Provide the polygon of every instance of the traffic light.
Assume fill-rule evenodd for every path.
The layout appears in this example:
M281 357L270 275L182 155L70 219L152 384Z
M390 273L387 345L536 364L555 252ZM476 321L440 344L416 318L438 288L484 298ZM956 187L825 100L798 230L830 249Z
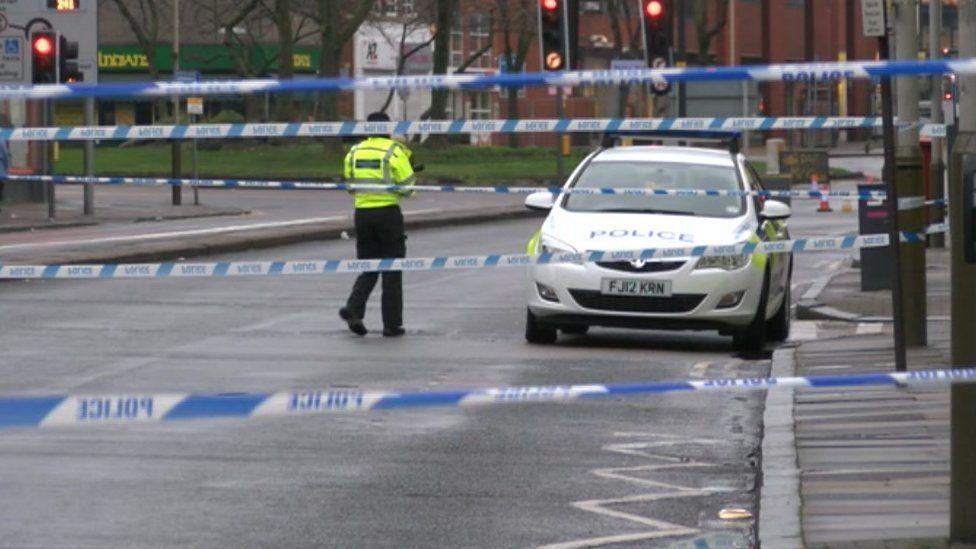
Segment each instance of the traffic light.
M672 2L668 0L638 0L640 4L646 61L649 68L664 68L671 65L672 28ZM663 82L652 84L652 90L655 94L662 95L669 91L670 85Z
M58 45L58 61L59 65L58 80L59 83L69 83L80 82L84 79L83 74L79 68L78 61L79 49L78 42L70 41L63 35L60 35Z
M44 30L31 33L32 82L36 84L52 84L57 83L58 62L57 57L58 44L57 34L53 31Z
M565 0L539 0L539 6L541 65L544 71L561 71L567 69L567 24Z

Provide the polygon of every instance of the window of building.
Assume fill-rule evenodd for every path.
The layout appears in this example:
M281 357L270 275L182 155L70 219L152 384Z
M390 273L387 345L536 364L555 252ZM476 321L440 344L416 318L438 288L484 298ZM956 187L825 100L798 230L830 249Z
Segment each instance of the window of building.
M459 67L464 61L464 40L462 22L460 16L456 14L452 26L450 40L450 60L449 65L452 67Z
M491 17L487 14L478 13L471 15L469 22L470 50L470 54L472 55L487 48L471 65L471 67L482 68L492 68L491 43Z
M492 109L491 92L472 92L470 96L469 118L475 120L492 119Z

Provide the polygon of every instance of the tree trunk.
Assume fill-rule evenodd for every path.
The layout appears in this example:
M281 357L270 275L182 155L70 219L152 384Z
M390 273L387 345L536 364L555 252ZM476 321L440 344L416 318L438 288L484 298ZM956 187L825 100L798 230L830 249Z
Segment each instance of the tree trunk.
M277 59L278 70L277 75L279 80L289 80L293 78L294 72L294 48L295 42L292 15L292 5L291 0L275 0L275 23L278 34L279 44ZM276 118L280 121L291 121L291 95L287 93L278 93L276 99Z
M339 77L342 45L339 39L339 30L336 23L339 6L339 0L318 0L318 16L320 28L320 44L321 50L320 55L319 74L321 78ZM338 119L337 97L335 93L321 92L318 98L319 110L318 108L315 116L322 120L333 121Z
M433 74L447 74L450 58L450 50L451 28L453 23L457 0L437 0L436 7L436 23L437 35L434 43L433 62ZM445 119L447 103L450 96L450 90L442 88L431 90L431 105L427 113L427 119L441 120Z

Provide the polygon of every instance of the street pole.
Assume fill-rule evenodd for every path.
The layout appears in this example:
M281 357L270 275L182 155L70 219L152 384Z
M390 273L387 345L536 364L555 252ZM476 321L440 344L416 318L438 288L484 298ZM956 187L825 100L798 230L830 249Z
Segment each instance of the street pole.
M893 116L893 95L890 76L883 76L881 80L881 90L884 154L883 178L887 186L887 208L889 220L889 245L891 264L893 333L896 371L907 371L907 361L904 332L904 313L902 301L902 284L900 233L898 215L897 187L894 179L896 161L895 148L895 134ZM879 39L879 56L882 61L890 59L890 50L887 30ZM884 19L887 28L888 19L886 2L883 2Z
M958 134L953 147L950 166L949 207L951 251L951 363L955 368L976 366L976 242L976 218L976 205L971 201L976 190L976 181L972 181L976 167L976 77L959 75L959 99ZM951 456L950 541L976 543L976 469L973 465L976 461L976 384L958 384L951 388ZM959 28L959 57L963 59L976 57L976 0L960 0L958 4ZM968 192L970 201L965 200Z
M83 163L84 175L89 177L94 175L94 152L95 144L93 140L86 140L83 145ZM85 183L83 191L83 212L85 216L90 216L94 215L94 186L90 183ZM84 100L84 125L90 127L95 125L95 100L92 96Z
M945 198L945 165L943 161L943 145L944 141L942 137L931 137L931 159L930 166L931 198L937 200ZM940 59L942 55L941 37L942 33L942 0L929 0L929 59L934 60ZM945 91L943 75L933 75L932 80L930 99L931 107L931 123L941 125L944 121L942 106ZM941 205L935 205L930 208L930 219L933 224L944 222L945 207ZM935 248L945 248L945 233L935 233L929 237L929 246Z
M556 152L557 185L561 186L563 183L565 169L563 155L563 146L564 132L557 133ZM564 91L561 85L557 87L556 98L556 115L557 119L561 120L565 117L564 100Z
M43 142L41 147L42 151L42 173L50 176L53 172L53 143L49 142ZM55 186L53 182L49 181L45 183L45 195L48 207L48 220L53 221L56 215L56 199ZM48 127L53 126L53 107L52 100L48 99L41 99L43 126Z
M925 195L919 143L919 77L909 76L896 78L897 94L897 115L902 126L897 133L895 184L898 196L913 197ZM902 297L905 344L910 347L925 346L927 342L926 287L926 247L924 242L901 242L901 254ZM895 34L896 59L917 61L919 51L918 0L895 0ZM925 228L925 208L898 211L898 225L903 232L923 233Z
M677 40L678 58L675 64L680 67L687 67L686 38L685 19L686 7L685 0L677 0L677 10L676 14L677 22ZM687 116L687 99L686 95L687 91L685 82L682 80L678 85L678 117L683 118Z
M173 80L177 80L177 75L180 69L180 55L179 51L180 39L180 0L174 0L173 39L172 56L173 54L172 67ZM180 140L173 140L171 146L171 164L172 178L179 179L182 177L182 146ZM175 185L171 187L172 197L172 205L179 206L182 202L182 190L180 186ZM173 97L174 121L177 126L180 122L180 99L178 95Z

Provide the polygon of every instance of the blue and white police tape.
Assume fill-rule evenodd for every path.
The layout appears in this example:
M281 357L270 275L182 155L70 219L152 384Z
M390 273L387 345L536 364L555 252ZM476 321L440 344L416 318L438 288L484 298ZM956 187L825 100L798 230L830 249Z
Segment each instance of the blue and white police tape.
M353 78L347 77L279 80L269 79L192 82L141 82L86 84L0 85L0 99L60 99L94 97L138 97L203 96L287 92L335 92L361 90L420 89L488 89L496 87L516 88L531 86L607 86L623 84L645 84L671 82L733 81L827 83L835 83L848 79L876 79L882 77L951 74L976 74L976 59L916 61L859 61L732 66L691 67L654 69L636 69L524 73L427 75Z
M753 131L837 129L881 127L881 117L721 117L715 118L571 119L486 120L371 122L354 122L273 123L124 126L40 127L0 129L0 139L11 141L157 140L226 139L249 138L303 138L358 136L381 134L406 135L491 133L509 134L554 132L577 133L601 132L730 130ZM945 136L942 125L927 124L920 129L923 136Z
M265 393L165 394L131 392L122 394L0 397L0 428L27 427L60 427L158 423L183 420L272 417L303 417L374 411L431 408L464 408L508 404L531 404L568 402L599 398L621 398L689 392L718 393L742 391L808 388L812 389L877 386L892 387L945 386L976 381L976 368L915 371L911 372L767 378L726 378L705 380L649 381L639 383L518 386L460 390L402 392L347 389L303 390Z
M738 189L680 189L608 187L590 188L576 188L525 186L413 185L410 190L421 192L471 193L480 194L529 194L546 191L556 194L611 195L698 197L757 196L771 198L819 199L824 198L855 198L861 200L883 200L886 196L885 191L823 191L779 190L750 191ZM9 175L8 179L14 181L26 181L50 182L58 184L133 185L156 186L178 186L212 188L238 188L287 190L376 191L402 191L404 187L392 185L302 181L252 180L244 179L184 179L141 177L119 177L43 175ZM901 198L905 209L919 207L927 203L920 197Z
M215 278L248 276L330 275L335 274L392 271L431 271L517 267L537 265L577 264L612 261L646 261L658 259L690 259L705 256L739 256L760 253L803 253L861 249L887 246L889 241L887 233L857 236L833 237L743 243L730 245L673 247L625 251L599 251L528 254L497 254L412 258L313 260L247 261L192 263L188 262L166 263L37 265L0 264L0 279L122 279L151 278ZM902 232L900 241L908 243L925 242L925 234ZM929 229L933 232L945 231L944 226ZM670 234L676 240L678 235Z

